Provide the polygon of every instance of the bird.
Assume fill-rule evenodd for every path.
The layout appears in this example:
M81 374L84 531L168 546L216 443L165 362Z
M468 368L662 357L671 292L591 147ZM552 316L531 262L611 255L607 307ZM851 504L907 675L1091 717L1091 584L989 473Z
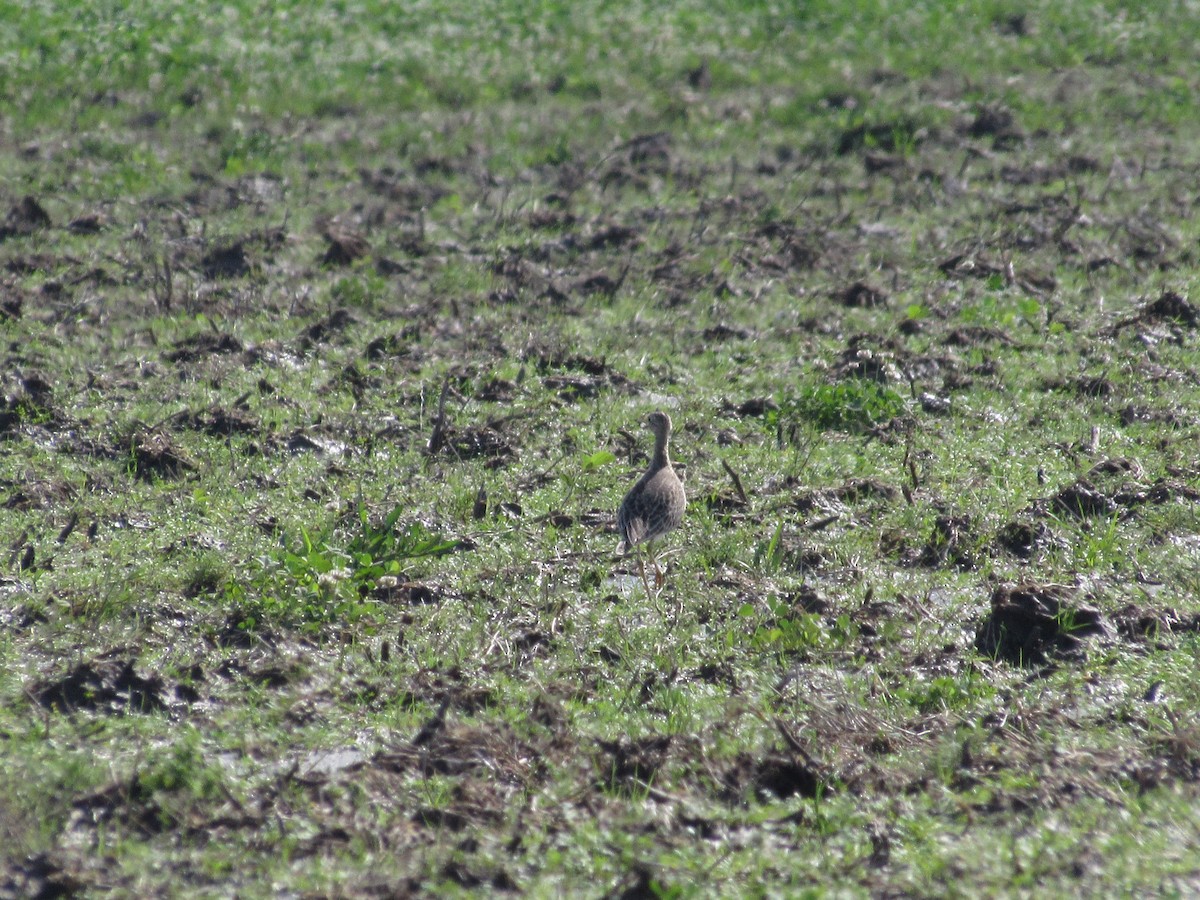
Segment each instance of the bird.
M648 469L624 497L617 512L617 529L620 536L617 553L623 555L643 543L654 567L656 586L661 587L663 575L653 557L653 543L678 527L682 521L686 505L684 486L671 465L668 446L673 422L665 412L655 411L646 416L645 424L655 437L653 454ZM639 570L648 594L649 584L646 578L644 561L639 550Z

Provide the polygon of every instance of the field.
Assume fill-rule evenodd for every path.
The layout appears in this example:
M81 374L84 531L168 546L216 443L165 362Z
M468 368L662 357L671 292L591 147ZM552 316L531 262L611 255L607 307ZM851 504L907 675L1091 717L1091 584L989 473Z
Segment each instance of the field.
M758 896L1193 895L1200 892L1200 233L1200 7L1179 1L1151 14L1113 3L984 1L850 4L418 2L69 4L0 4L0 497L0 896ZM660 546L661 586L616 554L615 509L648 460L647 412L669 411L690 502L683 526Z

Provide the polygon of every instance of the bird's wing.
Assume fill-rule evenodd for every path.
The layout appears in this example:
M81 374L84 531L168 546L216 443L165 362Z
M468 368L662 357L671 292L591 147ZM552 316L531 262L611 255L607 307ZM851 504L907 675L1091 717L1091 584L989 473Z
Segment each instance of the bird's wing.
M648 523L646 519L640 515L635 514L629 517L626 521L623 529L624 543L627 548L637 544L644 540L648 532Z

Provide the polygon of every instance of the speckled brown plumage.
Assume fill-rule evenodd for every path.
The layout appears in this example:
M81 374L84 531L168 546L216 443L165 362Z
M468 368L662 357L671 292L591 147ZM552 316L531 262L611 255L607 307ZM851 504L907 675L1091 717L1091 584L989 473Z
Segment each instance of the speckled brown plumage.
M669 416L662 412L653 412L648 417L645 423L655 436L654 450L649 468L624 498L618 511L617 528L621 538L617 553L623 553L640 544L648 545L678 527L682 520L686 504L684 487L671 465L668 447L672 424Z

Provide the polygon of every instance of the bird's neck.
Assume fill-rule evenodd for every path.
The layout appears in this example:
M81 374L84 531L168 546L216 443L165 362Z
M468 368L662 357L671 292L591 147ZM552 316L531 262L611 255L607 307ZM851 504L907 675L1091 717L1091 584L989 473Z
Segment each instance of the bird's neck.
M663 437L662 439L656 440L654 451L651 463L651 467L655 469L670 467L670 463L667 438Z

